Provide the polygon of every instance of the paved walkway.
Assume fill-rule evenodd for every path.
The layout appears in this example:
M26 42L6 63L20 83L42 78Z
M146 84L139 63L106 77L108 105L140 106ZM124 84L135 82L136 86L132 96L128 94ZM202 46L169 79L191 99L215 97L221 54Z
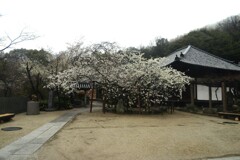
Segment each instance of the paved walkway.
M71 110L58 118L44 125L28 134L12 143L6 146L0 150L0 160L16 160L37 159L31 156L35 152L46 142L60 130L65 125L72 120L77 115L81 112L85 112L89 110L89 108L85 108L83 109L75 109Z

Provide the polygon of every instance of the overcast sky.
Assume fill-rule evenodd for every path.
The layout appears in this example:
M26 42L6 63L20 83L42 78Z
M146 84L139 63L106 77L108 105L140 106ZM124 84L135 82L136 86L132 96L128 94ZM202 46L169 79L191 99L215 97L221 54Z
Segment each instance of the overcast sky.
M33 41L24 42L15 47L19 48L50 49L55 53L66 49L67 43L72 43L81 39L87 43L97 43L103 41L117 42L120 46L125 47L133 46L138 47L141 45L148 45L157 37L161 37L171 39L189 32L189 31L203 27L209 24L213 24L230 16L240 14L240 0L0 0L0 30L1 38L6 33L13 37L17 35L24 27L26 31L32 32L41 37Z

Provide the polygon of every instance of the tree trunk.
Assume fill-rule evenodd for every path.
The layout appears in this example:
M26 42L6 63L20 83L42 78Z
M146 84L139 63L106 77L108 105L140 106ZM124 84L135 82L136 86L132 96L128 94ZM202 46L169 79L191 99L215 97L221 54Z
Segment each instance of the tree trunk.
M34 84L33 77L31 74L31 70L33 69L33 66L30 67L28 63L27 64L26 69L26 73L32 90L32 93L30 94L35 94L37 96L37 100L39 100L39 98L42 99L44 98L42 93L40 92L39 88L41 81L41 77L40 73L37 74L35 79L36 83L36 87Z

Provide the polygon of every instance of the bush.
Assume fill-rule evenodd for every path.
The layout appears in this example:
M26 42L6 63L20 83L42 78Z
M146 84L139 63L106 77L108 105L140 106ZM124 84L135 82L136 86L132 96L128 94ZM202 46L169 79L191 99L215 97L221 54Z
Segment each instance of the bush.
M45 109L48 105L48 101L46 100L40 100L39 103L40 110L44 110L44 107Z
M61 97L58 99L59 98L54 98L53 103L55 108L61 109L61 108L65 109L69 109L73 108L69 97Z
M194 113L196 113L200 110L199 109L196 105L188 104L186 106L186 111Z
M217 114L217 110L218 112L217 108L203 108L203 113L208 114Z
M238 113L240 112L240 106L238 105L233 105L233 112Z

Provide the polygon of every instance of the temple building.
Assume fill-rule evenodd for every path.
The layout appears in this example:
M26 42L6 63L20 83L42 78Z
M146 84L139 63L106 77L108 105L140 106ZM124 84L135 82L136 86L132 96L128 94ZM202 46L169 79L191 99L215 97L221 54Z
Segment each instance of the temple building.
M236 93L237 95L237 87L239 90L240 74L240 66L232 62L222 58L218 57L200 49L190 45L174 52L167 56L166 65L183 72L187 75L193 78L190 86L186 90L183 94L181 101L187 103L196 104L201 102L207 104L211 109L215 104L222 105L222 111L227 111L231 109L232 105L237 103Z

